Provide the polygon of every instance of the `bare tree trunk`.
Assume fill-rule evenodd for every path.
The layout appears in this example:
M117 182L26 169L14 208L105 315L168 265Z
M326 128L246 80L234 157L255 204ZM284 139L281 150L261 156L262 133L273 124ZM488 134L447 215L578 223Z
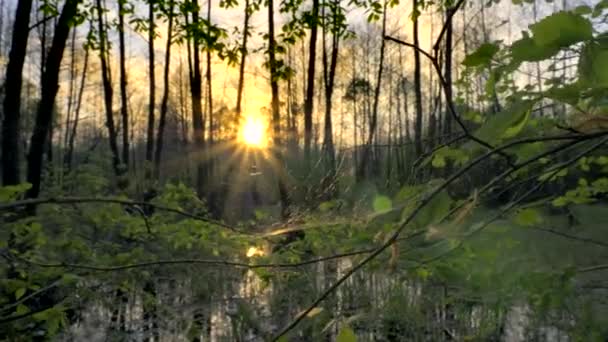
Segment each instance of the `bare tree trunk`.
M101 0L96 0L96 9L98 17L99 53L101 63L102 79L104 94L104 98L106 117L106 125L108 129L110 149L112 154L112 163L116 175L122 174L120 167L120 160L117 142L117 135L113 115L113 93L111 77L111 70L108 64L108 57L109 53L106 49L107 40L106 35L106 30L103 19L103 9L101 4Z
M20 107L21 103L22 73L24 64L29 34L29 29L30 13L32 5L32 0L18 0L12 36L11 47L4 85L5 93L3 106L2 143L2 175L3 185L15 185L20 183L20 152L19 145L21 113Z
M124 7L126 0L118 0L118 25L119 47L120 80L121 106L122 130L122 161L125 165L127 171L129 168L129 153L130 149L129 134L129 120L128 109L127 86L127 79L125 49L124 24L124 15L125 9Z
M444 76L446 84L445 94L446 98L446 105L449 106L453 102L452 95L452 57L453 53L452 49L453 39L453 21L449 18L453 18L455 9L451 8L446 9L446 17L449 19L446 23L447 27L445 33L445 53ZM445 118L444 129L444 133L449 140L449 136L452 132L452 121L453 119L451 115L446 115Z
M86 76L88 67L89 51L89 47L85 48L85 53L83 66L80 83L80 88L78 93L77 100L75 107L73 119L74 121L71 128L71 132L68 140L67 149L67 153L65 157L64 163L69 171L71 169L73 161L73 155L74 145L77 129L84 90L86 81Z
M160 178L160 168L164 138L164 133L168 108L169 88L169 78L170 68L173 22L173 13L174 5L173 0L169 1L167 37L163 79L164 83L163 96L161 102L159 125L157 136L157 141L155 153L155 178Z
M273 142L275 150L275 157L279 166L279 171L278 184L282 216L285 220L288 216L289 199L286 186L284 182L284 178L281 131L279 105L279 91L277 75L276 45L274 27L274 0L268 0L268 49L268 53L270 73L271 99L271 107L273 130Z
M422 105L421 82L421 74L420 53L418 50L419 46L418 17L415 17L413 23L413 39L415 48L414 51L414 89L415 93L416 115L414 129L414 134L416 155L419 156L423 154L422 137L422 130L423 110ZM418 5L418 0L413 0L413 11L416 12Z
M337 19L336 18L339 7L339 1L335 0L334 5L332 18L334 30L332 30L332 42L331 59L328 67L326 40L326 25L323 25L323 72L325 80L325 110L324 143L324 151L329 163L329 174L327 178L333 182L336 173L335 156L335 152L333 138L332 111L332 98L334 89L336 70L338 58L339 45L340 37L335 28Z
M72 115L74 103L75 90L76 78L76 63L75 52L76 34L77 30L76 28L72 31L72 35L70 45L70 53L69 76L69 86L68 93L66 114L63 141L64 151L67 146L69 138L70 127L72 124Z
M242 112L242 101L244 85L244 79L246 58L248 53L247 49L247 45L249 33L249 22L252 11L249 4L249 0L245 0L244 20L243 29L243 40L240 47L241 59L239 67L239 76L237 90L236 115L236 127L238 127L240 123Z
M47 59L44 73L42 76L42 93L37 112L28 155L27 180L32 186L27 193L27 198L35 198L39 196L42 171L42 163L45 143L51 128L55 99L59 86L58 84L60 67L69 33L71 20L75 16L78 4L78 0L67 0L61 12L59 19L55 28L52 44Z
M310 162L310 154L312 135L312 130L313 122L312 118L313 110L315 74L316 54L316 47L318 23L317 22L319 14L319 0L313 0L311 17L312 19L310 30L309 61L308 59L307 81L306 96L304 106L304 144L305 158L307 162Z
M202 80L200 68L200 59L199 44L196 39L192 39L192 57L190 70L191 78L191 88L193 119L192 117L194 140L195 144L202 147L204 144L204 130L202 108L201 104L202 100L201 82ZM198 4L197 0L193 0L195 9L192 13L192 20L193 26L197 26L199 21L198 18Z
M358 178L363 178L367 173L368 165L371 158L372 150L372 146L377 129L378 113L380 92L381 90L383 70L384 66L385 44L385 39L381 39L380 54L379 64L376 81L376 86L374 92L374 99L372 113L370 123L370 129L368 133L368 136L361 163L359 166L358 174ZM386 33L386 21L387 1L384 0L382 26L382 37L384 37Z
M209 144L213 144L214 138L215 123L213 119L214 115L213 111L212 80L212 73L211 62L212 56L211 51L211 47L207 45L206 50L206 59L207 67L206 71L207 93L207 105L209 128L209 133L208 140ZM211 25L211 0L207 0L207 19L208 25ZM207 32L210 34L212 32Z
M149 107L148 118L147 133L146 156L146 162L149 164L145 166L147 178L149 178L153 160L154 142L155 114L155 56L154 47L155 33L154 10L154 1L149 0L148 12L149 18L148 36L149 72Z

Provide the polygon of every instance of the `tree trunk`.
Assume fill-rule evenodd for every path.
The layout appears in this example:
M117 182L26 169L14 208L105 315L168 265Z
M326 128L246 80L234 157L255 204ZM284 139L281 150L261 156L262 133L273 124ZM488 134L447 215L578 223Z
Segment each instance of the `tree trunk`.
M240 50L241 54L241 59L239 67L239 76L237 90L236 115L236 127L239 127L242 113L242 100L244 84L245 64L248 51L247 50L247 45L249 33L249 22L252 11L249 4L249 0L245 0L244 22L243 27L243 40L241 44Z
M147 132L146 155L146 161L149 165L146 165L146 172L147 178L149 178L153 160L154 142L155 114L155 61L154 44L155 34L154 11L154 1L149 0L148 13L149 16L148 38L149 68L148 72L149 74L149 104L148 119Z
M446 84L445 94L446 98L446 106L450 106L453 101L452 94L452 60L453 28L453 20L449 19L453 17L455 9L451 8L447 8L446 15L448 20L446 23L447 27L445 33L445 59L444 76ZM446 135L446 139L448 140L452 130L452 121L453 119L451 115L446 114L445 118L444 129L444 134Z
M88 46L85 50L84 62L81 77L80 84L80 88L78 93L76 105L75 106L73 119L74 121L71 127L71 131L70 135L68 139L67 149L67 153L64 160L64 163L69 171L71 169L73 161L73 155L74 145L77 129L84 90L86 81L86 77L88 65L89 53L89 49Z
M414 51L414 86L416 110L416 117L414 126L415 144L416 155L421 156L423 152L422 139L422 128L423 112L422 105L421 82L421 76L420 53L418 50L419 46L418 21L418 17L415 17L413 23L413 39L415 48ZM418 9L418 0L413 0L413 10L415 14Z
M127 86L127 79L125 49L124 24L124 12L125 10L124 5L127 0L118 0L118 25L119 47L120 80L121 106L122 130L122 161L125 165L127 171L129 167L129 153L130 149L129 136L129 120L128 109Z
M275 156L279 170L278 184L282 216L285 220L288 216L289 199L286 186L284 182L284 169L282 152L282 148L279 105L279 91L277 73L276 49L276 45L274 29L274 0L268 0L268 41L268 53L270 73L271 99L271 106L273 130L273 142L275 150Z
M212 77L211 58L212 60L211 50L212 46L206 46L206 57L207 67L206 71L207 93L207 106L209 127L209 131L208 142L213 145L214 135L214 127L213 114ZM211 24L211 0L207 0L207 20L210 30ZM209 36L212 32L208 32Z
M19 147L20 127L20 109L21 103L22 73L28 43L30 14L32 4L32 0L18 0L12 36L11 47L4 85L5 93L3 106L2 143L2 180L4 186L20 184L20 151Z
M108 61L109 52L106 49L107 41L103 18L103 8L101 4L101 0L96 0L96 9L98 17L99 51L101 66L103 88L106 117L106 124L108 131L110 148L112 155L112 164L116 175L121 175L120 160L117 142L117 134L114 121L113 112L113 92L111 78L111 70Z
M335 176L335 152L333 138L332 111L332 99L334 88L336 71L338 56L339 43L340 39L339 32L336 32L337 19L336 18L339 7L338 1L334 1L334 5L332 18L333 24L331 59L328 67L327 58L327 54L325 41L326 33L325 24L323 28L323 67L325 82L325 110L324 143L324 150L329 163L329 179L333 180Z
M191 76L191 84L192 108L193 136L194 134L193 141L197 147L202 147L204 144L204 130L202 109L201 102L202 98L201 83L200 60L199 45L196 39L193 39L192 50L193 57L191 63L191 68L190 72ZM195 8L192 13L192 23L194 27L198 26L198 0L192 0Z
M304 144L305 158L308 164L310 160L310 154L312 135L312 127L313 123L312 116L313 112L314 90L316 56L317 24L319 9L319 0L313 0L311 17L312 15L312 21L310 29L310 38L309 55L307 75L307 80L306 97L304 105Z
M160 178L160 168L164 138L164 133L168 108L169 88L170 84L169 83L170 61L171 55L171 43L173 24L173 12L174 4L172 0L169 3L167 36L165 60L163 79L164 85L163 96L161 102L159 125L157 136L157 141L155 155L155 178Z
M364 152L358 172L358 178L362 178L366 176L369 162L372 152L372 146L377 129L379 99L381 88L384 64L385 46L385 39L381 39L379 63L376 81L376 86L374 92L374 100L371 115L368 135L366 145L364 148ZM382 37L384 37L386 33L386 21L387 1L385 1L383 8L382 31Z
M51 128L55 98L59 87L58 82L61 63L69 33L71 20L75 16L78 4L78 0L67 0L63 8L56 26L51 47L47 59L44 73L42 76L42 93L37 112L28 155L27 180L32 186L27 193L27 198L35 198L39 196L42 171L42 166L44 147Z

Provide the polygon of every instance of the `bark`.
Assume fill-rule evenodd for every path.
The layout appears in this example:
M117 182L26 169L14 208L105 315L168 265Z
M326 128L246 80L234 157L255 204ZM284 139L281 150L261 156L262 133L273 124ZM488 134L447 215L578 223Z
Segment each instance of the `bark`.
M249 5L249 0L245 0L244 22L243 27L243 40L240 47L241 57L239 68L239 76L237 89L236 112L236 127L239 127L242 113L242 100L244 85L244 78L246 59L248 51L247 50L247 45L249 33L249 22L252 11Z
M445 33L445 59L444 76L446 84L445 94L446 98L446 105L449 106L453 101L452 94L453 96L452 87L452 57L453 53L452 49L453 41L453 20L449 20L449 18L453 18L454 12L455 11L452 7L446 10L446 15L448 19L447 26ZM451 115L445 115L444 133L449 141L449 136L452 132L452 121L453 119Z
M332 98L334 89L340 38L340 33L335 30L337 23L337 13L339 9L339 2L336 0L334 3L334 7L332 10L332 26L334 29L332 33L332 47L330 60L328 67L327 58L327 50L325 42L326 34L325 24L323 30L323 64L325 83L325 115L324 138L324 148L329 164L329 171L331 180L335 177L335 151L333 137L332 110Z
M111 70L108 61L108 57L106 31L104 25L103 12L103 8L101 4L101 0L96 0L96 5L99 40L99 54L101 65L102 79L104 96L104 100L106 119L106 125L108 129L109 143L112 156L112 164L116 175L120 175L122 173L120 167L120 160L117 142L117 134L114 121L113 112L113 92L111 78Z
M208 140L211 145L214 139L213 102L212 89L212 74L211 61L212 57L211 52L211 46L206 46L206 57L207 67L206 72L207 92L208 98L207 96L208 114L207 112L209 123L209 133ZM211 25L211 0L207 0L207 19L208 25Z
M194 133L193 141L197 147L202 147L204 144L204 126L201 102L202 98L201 83L200 58L199 49L199 44L196 39L193 39L192 50L192 60L190 63L191 85L190 85L192 101L192 109L193 135ZM193 3L195 7L194 11L192 13L192 25L197 28L198 24L198 1L194 0Z
M369 129L366 145L364 149L364 153L358 171L358 178L363 178L367 173L368 165L371 158L372 150L372 146L376 134L378 117L379 100L381 88L384 65L385 45L385 39L381 39L380 53L378 71L377 70L376 86L374 90L374 95L373 106L371 114ZM384 4L382 24L382 37L384 37L386 33L386 22L387 0Z
M155 34L154 11L154 4L153 0L149 0L148 12L149 18L148 36L149 72L149 104L148 119L147 132L146 155L146 160L148 164L146 167L146 175L150 175L149 170L153 161L154 141L155 115L155 61L154 44Z
M30 144L28 156L27 180L32 186L27 193L27 198L35 198L39 196L42 171L44 147L52 125L52 120L55 98L59 87L58 82L61 63L69 33L71 19L75 16L78 4L78 0L67 0L62 10L55 29L52 44L48 54L44 73L42 76L42 91Z
M318 28L317 21L319 14L319 0L313 0L312 9L312 14L313 22L311 23L310 34L309 57L308 63L306 97L304 105L304 144L305 158L307 162L310 161L310 154L312 135L312 129L313 123L312 116L313 112L314 90L316 55L316 50L317 32Z
M271 107L273 130L273 140L275 151L275 157L279 166L279 171L278 184L282 216L285 220L288 215L289 199L286 186L284 182L282 150L279 104L279 91L277 73L276 69L277 65L276 56L276 45L274 29L274 0L268 0L268 41L268 54L270 73L271 99Z
M129 152L130 148L129 135L129 120L128 109L127 86L127 79L125 49L124 24L124 12L125 10L124 5L127 0L118 0L118 25L119 47L120 80L121 108L122 130L122 161L128 171L129 166Z
M419 47L418 18L416 17L413 22L413 39L415 48L414 51L414 90L415 94L416 116L414 127L414 134L416 155L419 156L423 154L422 137L422 128L423 112L422 105L421 82L421 68ZM413 0L414 13L417 11L418 4L418 0Z
M32 0L18 0L14 23L11 46L4 85L5 93L3 107L3 112L4 116L2 126L2 180L4 186L20 184L20 152L19 145L21 115L20 110L21 102L22 74L25 58L29 33L28 29L32 4Z
M167 36L166 49L164 70L163 79L164 85L163 96L161 102L159 125L157 136L157 141L155 153L155 177L158 179L160 175L160 170L162 151L164 140L164 133L168 108L169 88L170 84L169 83L170 63L171 57L171 41L173 26L173 10L174 4L172 0L169 3L168 21Z
M69 73L70 77L68 94L67 105L63 143L64 149L67 145L69 137L70 127L72 123L72 114L74 101L74 97L76 78L76 57L75 59L76 34L77 30L75 28L72 32L70 47L70 60Z
M69 171L71 169L73 161L73 154L75 139L77 133L77 129L78 125L80 112L84 90L86 82L86 77L88 65L89 54L89 50L87 47L85 50L84 62L81 77L80 84L80 88L78 93L76 105L75 106L73 119L74 121L71 127L71 132L68 139L67 149L67 153L65 157L64 163Z

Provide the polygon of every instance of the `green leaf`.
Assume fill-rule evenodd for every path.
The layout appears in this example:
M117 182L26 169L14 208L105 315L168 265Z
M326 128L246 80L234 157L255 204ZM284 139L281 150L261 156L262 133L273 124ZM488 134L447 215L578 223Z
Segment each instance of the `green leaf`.
M528 119L534 103L534 101L523 100L515 103L508 108L493 116L488 120L475 132L475 136L480 139L490 143L494 143L499 141L504 138L510 138L516 136L521 131Z
M336 342L356 342L357 338L353 330L345 325L340 331L336 338Z
M585 84L592 87L608 87L608 61L608 35L602 35L595 40L587 43L582 49L578 66L579 80Z
M373 208L376 213L384 213L390 211L392 208L392 202L390 198L386 196L376 196L374 199L373 204Z
M590 6L585 5L581 5L574 8L572 12L576 14L583 15L589 14L593 11Z
M23 184L5 186L0 188L0 202L7 202L16 199L20 194L24 193L31 188L31 183L21 183Z
M469 67L480 66L487 66L490 62L494 56L499 50L498 45L493 43L483 43L477 50L470 54L466 56L462 64Z
M514 42L511 46L511 56L516 63L520 63L524 61L541 61L549 58L553 56L559 52L559 48L553 47L542 47L536 44L535 41L526 34L524 37Z
M451 197L448 195L447 191L443 190L432 199L418 214L415 218L413 222L417 228L423 228L436 223L440 221L448 212L450 208L452 201ZM406 212L405 215L410 214Z
M593 38L593 30L591 22L579 14L562 11L546 17L537 23L530 26L533 36L534 42L540 47L563 48L585 40Z
M530 208L525 208L527 209L520 210L517 214L515 218L515 222L520 225L525 226L533 226L542 223L542 218L538 210Z
M28 307L22 304L19 304L16 309L15 314L18 315L22 315L27 313L31 310Z
M15 292L15 299L18 300L25 294L26 290L26 288L18 288Z

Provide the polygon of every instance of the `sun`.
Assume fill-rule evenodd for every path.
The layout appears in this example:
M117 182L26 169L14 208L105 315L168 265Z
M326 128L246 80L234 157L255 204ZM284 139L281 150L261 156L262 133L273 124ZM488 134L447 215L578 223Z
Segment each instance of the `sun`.
M261 118L257 117L247 117L241 127L240 138L241 141L248 146L252 147L261 148L266 147L268 141L266 135L266 126Z

